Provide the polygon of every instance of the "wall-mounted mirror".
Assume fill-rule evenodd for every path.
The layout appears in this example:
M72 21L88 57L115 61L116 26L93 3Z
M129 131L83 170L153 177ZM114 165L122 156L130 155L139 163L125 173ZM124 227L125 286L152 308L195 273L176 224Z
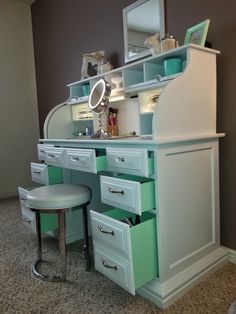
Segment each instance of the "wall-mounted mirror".
M125 62L129 62L146 56L151 54L149 49L144 43L146 38L158 32L160 33L160 38L163 38L165 35L164 12L164 0L138 0L132 4L127 7L123 9L123 20L124 40L124 44Z

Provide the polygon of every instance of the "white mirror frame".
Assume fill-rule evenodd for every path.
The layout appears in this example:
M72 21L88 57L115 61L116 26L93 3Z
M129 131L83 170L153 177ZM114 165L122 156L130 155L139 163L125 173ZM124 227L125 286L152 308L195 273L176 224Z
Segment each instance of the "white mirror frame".
M151 54L150 50L147 46L147 50L136 54L132 56L129 56L128 41L128 31L127 16L128 12L149 1L150 0L138 0L132 4L127 7L123 9L123 22L124 42L124 55L125 63L127 63L134 60L142 58ZM165 34L164 4L164 0L156 0L158 4L159 10L156 17L160 22L160 31L159 29L160 34L160 38L164 38Z

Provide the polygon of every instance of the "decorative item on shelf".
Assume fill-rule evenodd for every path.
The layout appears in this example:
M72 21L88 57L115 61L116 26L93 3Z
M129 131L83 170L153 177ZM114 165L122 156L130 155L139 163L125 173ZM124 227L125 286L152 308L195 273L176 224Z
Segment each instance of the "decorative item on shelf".
M107 79L112 89L111 92L111 96L114 97L120 96L124 96L123 91L123 78L121 73L111 73L113 74L108 76ZM111 99L114 100L114 99L115 98ZM124 100L124 97L123 98Z
M166 51L171 50L178 47L179 46L178 42L174 36L169 34L168 32L165 37L162 39L161 40L161 52L165 52Z
M102 74L110 71L113 69L113 66L110 61L109 61L104 58L102 62L99 66L98 70L98 74Z
M108 110L108 121L107 132L111 134L111 136L118 136L118 132L117 117L118 109L115 109L111 107Z
M206 41L207 34L210 22L210 20L208 19L196 25L191 27L192 28L187 29L185 36L184 44L190 44L190 43L202 46L204 46Z
M94 52L86 54L83 55L83 59L81 73L81 79L86 79L86 78L94 76L98 74L98 70L100 66L100 65L103 61L105 53L103 52L105 51L96 51L98 52Z
M161 52L161 46L160 37L160 33L158 32L154 34L154 35L147 37L144 43L150 50L153 56L154 55L155 55Z

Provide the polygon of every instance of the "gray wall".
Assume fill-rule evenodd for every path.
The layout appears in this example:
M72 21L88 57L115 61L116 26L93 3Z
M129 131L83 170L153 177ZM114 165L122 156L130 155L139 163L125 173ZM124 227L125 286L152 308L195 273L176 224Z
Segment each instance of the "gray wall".
M38 141L39 130L35 74L34 61L33 41L30 8L28 5L9 0L0 0L0 96L0 141L1 145L0 162L0 198L4 198L16 195L18 186L32 186L30 171L30 162L36 160L37 152L36 145Z
M124 64L123 45L122 9L135 1L131 0L102 0L98 1L90 0L85 1L71 0L36 0L32 7L32 13L36 67L39 111L41 128L48 111L57 104L67 99L69 90L66 86L69 83L80 79L82 55L90 51L104 50L116 67ZM166 30L178 38L181 45L183 41L186 29L207 18L211 20L208 37L214 48L220 50L221 54L218 58L218 132L226 132L226 137L221 140L220 152L221 220L221 234L222 244L236 250L236 233L235 229L236 213L235 205L236 197L234 190L234 180L236 173L235 153L236 131L234 119L236 112L236 101L234 77L236 70L236 38L235 34L236 28L235 14L236 10L236 2L232 0L223 1L219 0L180 0L176 1L166 0Z

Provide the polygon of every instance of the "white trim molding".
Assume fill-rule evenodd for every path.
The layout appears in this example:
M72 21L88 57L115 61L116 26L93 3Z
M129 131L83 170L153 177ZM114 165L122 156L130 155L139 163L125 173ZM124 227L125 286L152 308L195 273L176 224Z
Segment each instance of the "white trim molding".
M229 249L224 247L220 247L200 260L184 270L180 273L172 277L165 282L161 283L158 278L153 280L153 281L137 290L137 293L148 299L159 307L161 308L165 308L169 306L186 293L192 287L229 260L229 256L228 255ZM233 256L236 257L236 251Z
M236 251L231 249L228 249L228 255L229 261L235 264L236 264Z

